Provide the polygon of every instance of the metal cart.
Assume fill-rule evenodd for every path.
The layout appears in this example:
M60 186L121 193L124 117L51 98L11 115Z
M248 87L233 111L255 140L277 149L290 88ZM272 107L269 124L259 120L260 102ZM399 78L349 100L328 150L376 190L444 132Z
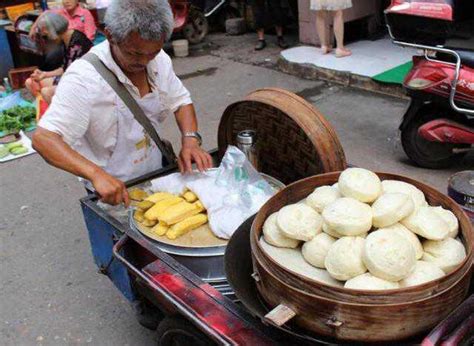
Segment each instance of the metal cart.
M90 239L93 256L100 273L107 275L124 296L132 303L138 301L147 305L161 320L157 328L160 345L178 344L207 345L211 343L256 345L277 344L334 344L338 341L315 335L311 335L291 324L278 327L266 325L262 322L264 316L269 310L259 298L252 273L249 230L253 217L242 224L228 243L225 256L221 258L227 275L225 283L204 282L203 277L189 269L190 265L181 258L164 252L159 243L148 238L131 225L126 210L106 208L98 202L97 196L93 195L81 199L81 204ZM228 144L232 144L238 131L248 128L255 128L264 147L260 148L262 171L286 183L324 171L345 169L346 164L342 149L333 130L318 111L296 95L277 89L263 89L250 94L247 98L228 107L223 116L219 129L219 150L211 153L217 164ZM167 167L129 182L128 186L141 186L151 179L173 173L177 167ZM305 157L306 161L302 163L300 157ZM227 289L221 289L228 283ZM471 296L471 308L474 301Z

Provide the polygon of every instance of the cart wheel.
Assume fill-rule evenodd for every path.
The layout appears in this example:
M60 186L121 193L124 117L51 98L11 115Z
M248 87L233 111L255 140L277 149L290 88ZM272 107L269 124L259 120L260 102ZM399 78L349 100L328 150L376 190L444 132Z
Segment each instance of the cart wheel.
M136 318L140 325L148 329L152 330L156 330L160 322L164 318L164 314L156 307L147 300L138 300L132 304L135 312Z
M212 344L208 337L189 322L183 318L178 317L174 317L167 316L160 323L157 330L158 342L158 346L173 346L178 345L191 346L204 346Z

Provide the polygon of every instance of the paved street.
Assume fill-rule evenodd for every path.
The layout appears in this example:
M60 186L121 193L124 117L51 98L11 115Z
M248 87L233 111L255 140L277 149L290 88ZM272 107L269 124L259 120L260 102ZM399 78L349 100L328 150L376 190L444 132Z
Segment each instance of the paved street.
M154 334L138 324L128 303L105 277L97 273L90 251L89 243L78 201L85 192L75 177L48 166L38 154L0 165L0 202L2 212L0 216L0 345L155 345ZM192 57L174 60L175 69L191 92L198 112L205 147L209 149L216 146L219 119L227 105L240 99L253 90L264 87L277 87L296 92L320 109L335 128L344 147L348 161L355 165L375 170L404 174L428 183L445 192L447 179L452 173L474 166L473 156L457 167L447 170L435 171L416 168L408 163L398 139L397 127L407 101L325 83L306 80L280 73L274 69L277 51L275 47L253 56L253 37L248 35L237 39L231 48L231 39L221 35L209 39L221 44L199 52ZM168 120L162 133L173 141L178 149L178 132L172 118Z

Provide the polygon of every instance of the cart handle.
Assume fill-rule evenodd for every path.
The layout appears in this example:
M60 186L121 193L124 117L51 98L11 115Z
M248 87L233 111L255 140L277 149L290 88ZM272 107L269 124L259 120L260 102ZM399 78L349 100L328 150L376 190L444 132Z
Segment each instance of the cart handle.
M135 266L120 253L123 248L130 238L125 233L113 247L113 256L122 263L134 274L140 278L154 290L166 299L185 317L214 340L220 344L227 345L237 345L242 343L242 338L254 341L260 345L267 345L271 344L267 338L257 330L251 327L244 321L227 310L209 295L221 295L210 286L208 287L214 291L209 293L202 288L191 283L184 277L171 268L171 267L159 259L151 263L147 267L153 266L154 271L161 276L175 279L177 280L153 279ZM232 328L223 327L216 322L213 324L212 317L223 317L225 322L232 326ZM199 313L199 303L206 307L205 316ZM182 290L176 290L176 282L181 280L184 286ZM190 296L196 298L190 300ZM195 306L190 301L194 301Z

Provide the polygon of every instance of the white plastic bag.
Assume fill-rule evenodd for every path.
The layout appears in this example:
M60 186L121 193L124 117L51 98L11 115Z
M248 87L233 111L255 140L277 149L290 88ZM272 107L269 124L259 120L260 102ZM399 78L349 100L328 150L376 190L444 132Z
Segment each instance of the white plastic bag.
M152 190L181 194L187 188L195 193L203 204L208 213L210 228L217 237L226 239L230 238L237 228L249 217L256 213L267 200L276 192L256 170L247 159L244 153L234 146L229 146L218 169L191 175L182 175L178 173L152 180Z

